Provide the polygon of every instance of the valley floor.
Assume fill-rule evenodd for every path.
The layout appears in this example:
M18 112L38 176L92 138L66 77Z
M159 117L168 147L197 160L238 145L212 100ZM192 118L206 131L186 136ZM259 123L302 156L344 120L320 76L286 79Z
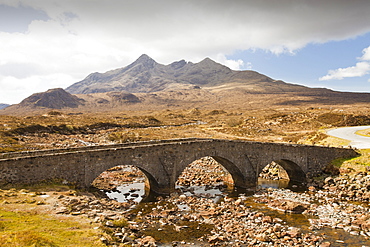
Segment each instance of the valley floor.
M175 194L166 199L166 203L162 200L144 205L133 210L131 203L120 203L104 198L99 194L83 191L77 191L63 183L55 185L48 184L37 187L15 188L8 184L0 185L0 246L85 246L154 246L167 241L172 245L183 246L198 244L202 246L247 246L252 244L256 246L265 246L270 243L277 245L294 246L341 246L341 241L352 241L351 239L361 239L363 245L368 247L370 234L369 224L370 154L369 150L361 150L361 156L350 160L338 160L333 163L334 171L342 173L337 177L326 174L314 181L313 186L303 194L294 193L286 190L266 190L253 197L238 196L234 197L225 196L220 204L206 198ZM328 136L323 130L336 127L363 125L370 125L369 108L341 108L332 106L327 108L319 107L291 108L248 111L228 109L215 109L211 110L197 109L124 112L71 114L63 111L49 111L40 115L26 116L0 116L0 152L18 151L69 147L189 137L252 140L257 141L298 143L314 145L347 146L349 141ZM289 221L290 213L285 214L280 211L303 209L316 220L306 221L302 227L294 225ZM350 239L330 238L319 232L321 228L330 229L330 234L338 234L336 229ZM173 205L188 205L189 211L175 210ZM251 208L251 204L265 205L265 210ZM319 202L316 206L308 206L312 201ZM196 236L189 241L188 236ZM283 205L283 209L275 210ZM279 201L283 196L285 201Z
M78 114L60 111L49 111L42 114L29 116L8 116L0 115L0 152L59 148L94 145L164 139L197 137L202 138L239 139L255 141L299 143L303 144L324 145L348 145L347 141L330 137L320 130L337 127L365 125L370 125L369 108L335 108L331 107L323 108L302 108L290 108L247 111L237 110L222 110L218 109L210 110L199 109L147 111L137 111L94 113L82 113Z

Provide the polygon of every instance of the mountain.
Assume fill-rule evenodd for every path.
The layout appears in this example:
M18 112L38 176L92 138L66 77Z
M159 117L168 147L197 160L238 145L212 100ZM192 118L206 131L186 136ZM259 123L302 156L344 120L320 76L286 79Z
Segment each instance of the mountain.
M92 73L83 80L72 85L65 90L58 88L35 94L25 99L19 104L10 106L5 109L0 110L0 115L11 114L9 115L36 114L54 109L62 109L69 112L88 112L92 113L114 111L138 111L176 109L219 109L228 110L233 109L255 110L294 107L321 107L325 106L346 107L359 107L368 106L370 102L370 93L360 93L338 92L323 88L310 88L273 79L257 72L248 70L244 71L235 71L208 58L198 63L187 62L183 60L164 65L158 63L146 55L142 55L134 62L128 66L103 73Z
M164 65L158 63L148 56L144 54L131 64L125 67L109 71L105 73L92 73L83 80L68 87L66 91L73 94L82 94L99 93L115 91L125 91L131 93L146 93L177 89L188 89L196 87L209 87L220 86L229 83L241 83L245 85L250 85L250 91L276 92L283 91L299 91L306 90L306 87L284 83L284 82L274 80L257 72L248 70L244 71L235 71L208 58L205 59L198 63L187 62L183 60Z
M5 108L9 106L9 104L6 104L0 103L0 110Z
M118 92L99 93L86 95L81 95L82 97L78 97L67 92L61 88L57 88L55 89L50 89L45 92L33 94L22 101L18 104L12 105L4 109L1 109L0 114L18 115L48 111L54 109L63 110L61 109L71 110L76 109L84 111L95 111L98 107L100 111L120 107L124 105L129 106L133 104L141 103L141 100L133 94L124 91Z
M6 110L21 108L48 108L53 109L72 108L76 108L84 103L85 101L67 92L61 88L57 88L55 89L50 89L46 92L38 93L33 94L22 101L19 104L10 106Z

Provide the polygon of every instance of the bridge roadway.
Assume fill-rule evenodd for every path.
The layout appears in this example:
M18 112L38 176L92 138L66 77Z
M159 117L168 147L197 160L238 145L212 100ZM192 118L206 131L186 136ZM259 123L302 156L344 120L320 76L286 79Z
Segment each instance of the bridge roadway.
M194 161L206 156L212 157L229 171L234 181L235 186L245 188L255 188L259 172L268 164L274 161L283 166L292 181L305 182L307 178L318 175L333 159L354 157L358 155L353 149L303 145L292 144L256 142L235 140L203 139L189 138L191 139L176 139L93 146L74 148L6 153L0 154L0 184L12 183L17 184L30 184L57 179L63 179L75 184L79 187L88 188L99 175L110 168L120 165L132 165L138 167L147 177L152 191L163 194L167 194L174 190L176 180L187 166Z

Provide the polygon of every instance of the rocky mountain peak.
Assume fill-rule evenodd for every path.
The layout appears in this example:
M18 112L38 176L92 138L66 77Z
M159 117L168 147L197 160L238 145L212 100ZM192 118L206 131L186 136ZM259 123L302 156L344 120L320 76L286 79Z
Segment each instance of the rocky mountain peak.
M224 74L222 73L227 73L232 71L231 69L226 66L216 62L211 59L207 57L195 65L197 68L201 68L202 70L215 71L219 71L217 72Z
M174 70L180 69L186 65L188 64L185 60L182 60L174 62L169 65L171 68L176 69Z
M157 63L156 61L147 55L145 54L144 54L140 56L135 62L130 65L134 66L140 64L147 68L153 68Z
M208 57L204 59L197 64L201 65L216 66L221 66L219 65L224 66L214 61Z

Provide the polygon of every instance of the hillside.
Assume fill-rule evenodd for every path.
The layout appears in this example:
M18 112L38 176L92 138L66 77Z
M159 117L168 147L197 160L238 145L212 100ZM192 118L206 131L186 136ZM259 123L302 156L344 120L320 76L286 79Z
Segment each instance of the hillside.
M9 104L6 104L0 103L0 110L5 108L9 106Z
M83 104L84 100L81 99L71 94L60 88L50 89L45 92L37 93L33 94L22 101L18 104L7 107L6 111L12 111L28 109L37 109L48 108L53 109L72 108L76 108Z

